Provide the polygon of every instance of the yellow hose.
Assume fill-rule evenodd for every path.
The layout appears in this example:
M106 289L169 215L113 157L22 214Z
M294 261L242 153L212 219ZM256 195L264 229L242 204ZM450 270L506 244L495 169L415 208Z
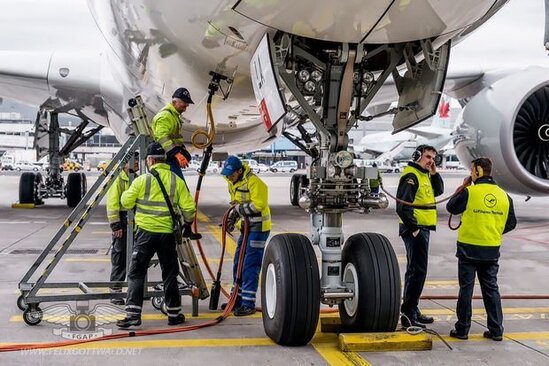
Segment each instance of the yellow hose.
M210 101L207 105L207 114L209 125L209 132L201 128L197 129L191 136L191 141L194 147L198 149L204 149L212 144L214 141L216 133L215 128L215 124ZM205 142L199 142L198 138L202 136L205 138Z

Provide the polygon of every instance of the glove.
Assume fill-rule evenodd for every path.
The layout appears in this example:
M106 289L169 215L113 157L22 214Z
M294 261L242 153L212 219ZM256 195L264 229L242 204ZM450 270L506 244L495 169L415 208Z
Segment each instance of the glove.
M182 153L179 152L174 155L174 156L177 161L179 166L182 168L186 168L190 165L189 164L188 160L184 157Z
M168 151L167 153L167 157L175 159L178 163L178 165L182 168L187 168L192 158L191 154L186 150L185 146L177 146Z
M198 233L193 233L192 231L191 224L189 223L185 223L183 226L183 231L182 235L184 238L188 238L191 240L198 240L202 238L202 235Z
M121 222L114 222L116 223L111 223L110 226L112 232L112 236L115 238L122 238L123 236L123 230Z
M228 218L226 228L227 232L231 232L235 230L236 223L238 220L240 215L239 214L237 210L235 208L230 214Z

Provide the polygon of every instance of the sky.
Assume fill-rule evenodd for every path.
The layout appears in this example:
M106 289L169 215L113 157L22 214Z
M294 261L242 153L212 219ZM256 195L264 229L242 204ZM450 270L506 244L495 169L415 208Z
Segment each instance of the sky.
M498 67L524 65L544 65L549 67L549 56L543 45L545 15L544 0L511 0L501 10L479 29L463 41L451 49L451 63L463 66L469 63L491 68Z

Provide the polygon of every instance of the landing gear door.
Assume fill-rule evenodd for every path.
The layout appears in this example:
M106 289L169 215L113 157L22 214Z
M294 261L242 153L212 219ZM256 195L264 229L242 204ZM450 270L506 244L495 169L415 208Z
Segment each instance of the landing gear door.
M396 114L393 120L393 133L399 132L425 120L435 114L442 94L449 59L450 45L448 42L432 53L426 53L425 59L418 63L413 65L408 64L408 69L403 76L396 76L393 74L399 95L398 107L403 109Z
M33 146L36 151L36 159L37 161L48 154L49 148L49 121L48 114L41 111L39 111L36 118L35 123L35 135L34 142Z
M286 113L285 102L284 97L281 91L275 69L273 53L273 46L269 34L266 33L263 37L252 57L250 64L250 71L254 92L261 117L267 131L272 133L276 130L275 128L278 122L283 118Z

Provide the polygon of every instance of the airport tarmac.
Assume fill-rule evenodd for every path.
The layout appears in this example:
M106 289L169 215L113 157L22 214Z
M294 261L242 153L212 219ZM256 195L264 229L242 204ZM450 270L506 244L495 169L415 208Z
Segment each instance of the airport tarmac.
M230 317L219 325L189 332L97 342L65 348L21 351L0 354L0 365L30 364L41 365L69 364L94 365L182 364L187 365L365 365L505 365L509 364L536 365L549 364L549 300L504 300L505 336L503 343L482 338L486 320L481 300L474 301L474 321L468 342L449 338L448 334L455 321L455 300L425 300L419 305L424 313L435 317L436 321L430 328L439 333L453 349L434 337L432 351L383 352L371 353L338 351L336 334L317 332L310 345L302 347L282 347L274 344L265 336L260 314L244 318ZM54 317L46 318L37 326L26 326L16 305L19 281L70 212L63 201L56 199L47 200L45 205L34 209L14 209L10 206L17 198L19 175L12 173L0 173L0 267L4 273L0 280L0 344L54 342L64 341L72 328ZM526 203L524 197L513 196L518 228L505 236L500 263L499 283L502 295L549 295L549 212L549 198L533 198ZM110 272L109 248L110 233L103 202L70 248L86 250L66 255L50 277L50 281L92 281L107 280ZM431 238L429 270L424 295L457 295L458 289L455 249L456 234L447 227L448 214L440 206L438 228ZM216 269L219 260L220 246L218 225L227 206L228 196L225 180L218 176L207 176L201 194L199 224L207 254ZM290 175L260 174L269 185L274 234L288 232L308 234L309 220L305 211L289 204ZM388 209L375 211L368 215L346 214L344 218L345 234L373 231L386 235L392 243L399 260L402 278L405 266L404 246L398 235L398 221L392 201ZM152 307L150 301L145 301L142 330L167 328L166 317ZM183 302L188 324L197 324L220 315L208 311L208 300L200 303L200 316L194 319L190 314L190 298L184 297ZM465 171L442 173L445 180L446 196L452 193L466 175ZM229 288L234 241L230 241L224 268L223 284ZM86 328L80 334L102 331L106 334L121 332L111 322ZM399 175L388 174L384 176L384 187L394 193ZM189 185L194 192L197 175L187 175ZM58 303L42 303L41 307L45 314ZM106 301L90 301L89 310L98 305L111 305ZM160 277L158 268L152 268L149 275L153 280ZM92 184L98 173L88 173L88 187ZM67 302L74 310L76 304ZM481 294L476 285L475 294Z

